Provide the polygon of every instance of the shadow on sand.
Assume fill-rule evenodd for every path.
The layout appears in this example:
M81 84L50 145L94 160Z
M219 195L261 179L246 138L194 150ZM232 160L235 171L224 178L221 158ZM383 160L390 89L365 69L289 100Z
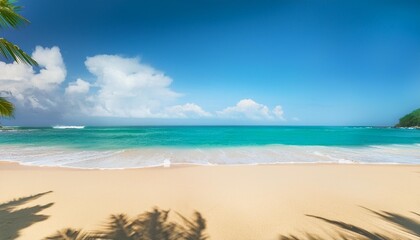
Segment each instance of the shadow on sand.
M85 232L82 230L69 228L59 231L44 239L53 240L86 240L90 239L105 240L203 240L207 239L205 232L206 222L199 212L195 212L192 218L188 219L178 213L176 213L181 223L169 220L170 211L162 210L155 208L152 211L146 212L134 218L131 218L124 214L111 215L107 221L103 229L89 232Z
M30 207L21 208L23 205L41 197L52 192L49 191L26 197L19 198L5 203L0 204L0 240L15 239L19 237L19 232L23 229L28 227L35 223L46 220L50 216L39 214L37 214L41 211L53 205L53 203L49 203L45 205L38 205Z
M348 240L352 239L357 240L403 240L420 239L420 222L412 218L398 214L384 211L376 211L363 207L362 207L374 215L384 221L385 225L381 228L384 230L380 233L372 231L344 222L313 215L306 215L306 216L317 219L334 226L336 231L334 236L329 236L333 239L339 239ZM304 237L299 237L295 235L280 235L279 240L321 240L326 238L310 233L303 233ZM414 216L419 214L412 212L414 218Z
M179 221L176 222L168 220L170 212L156 208L151 211L146 212L132 219L125 214L111 215L102 229L88 232L69 228L61 230L46 238L50 240L86 240L90 239L103 240L202 240L209 239L205 233L206 222L200 213L195 212L193 217L188 219L176 212ZM367 208L363 208L376 217L381 219L384 225L380 226L383 231L377 232L368 230L364 228L344 222L313 215L307 215L305 216L319 220L326 224L331 231L328 239L355 240L403 240L420 239L420 223L412 218L398 214L384 211L375 211ZM292 235L280 235L278 239L283 240L324 240L326 236L317 236L319 235L304 232L302 236ZM419 216L414 211L412 217Z

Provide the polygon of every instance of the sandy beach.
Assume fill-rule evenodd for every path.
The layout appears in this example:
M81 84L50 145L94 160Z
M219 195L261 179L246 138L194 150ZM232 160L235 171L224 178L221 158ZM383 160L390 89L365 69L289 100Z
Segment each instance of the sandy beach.
M115 1L0 0L0 240L420 240L420 0L386 1L205 1L137 0Z
M59 168L22 166L15 163L1 162L0 167L0 215L0 235L20 236L17 239L41 239L63 228L69 227L93 230L100 228L110 214L123 213L133 216L157 207L190 216L197 209L207 221L207 233L211 239L278 239L282 236L295 235L299 237L312 236L319 236L325 239L342 234L359 238L376 233L408 239L418 239L420 234L420 165L392 165L308 164L244 166L183 166L122 170L83 170ZM51 192L30 199L12 207L5 207L5 203L17 198L26 197L48 191Z

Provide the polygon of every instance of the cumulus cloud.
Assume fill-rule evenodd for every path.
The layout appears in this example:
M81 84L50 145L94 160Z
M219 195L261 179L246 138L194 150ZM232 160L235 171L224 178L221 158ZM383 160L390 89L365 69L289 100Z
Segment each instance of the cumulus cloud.
M282 107L278 105L272 111L265 105L258 103L251 99L243 99L238 102L235 106L225 108L224 110L218 112L219 117L232 118L247 118L255 120L280 119L283 119L283 112Z
M69 102L80 110L85 114L90 116L105 117L154 118L175 118L208 117L212 115L205 111L199 106L193 103L189 103L182 105L173 105L182 96L170 88L172 81L170 77L150 66L143 63L137 58L126 58L114 55L97 55L86 59L85 64L88 70L96 78L90 83L81 79L71 82L65 90Z
M85 94L89 92L90 87L90 83L79 78L76 81L69 83L65 90L65 93L69 95L76 94Z
M141 63L138 58L125 58L113 55L98 55L93 57L88 57L85 63L87 68L96 78L94 82L96 92L91 94L89 98L90 102L90 109L88 112L93 116L132 117L142 118L153 117L161 117L166 115L162 113L163 109L171 104L182 95L169 88L173 80L161 72L148 65Z
M44 109L44 110L56 105L55 97L53 92L57 90L58 86L65 80L66 74L66 70L60 51L59 47L45 48L37 46L32 56L39 64L40 69L37 72L33 67L22 64L0 62L0 91L5 91L10 92L13 97L22 105L27 105L34 108Z
M188 104L181 105L177 105L169 107L165 109L165 114L168 116L176 117L180 118L195 117L209 117L213 115L208 112L204 111L201 107L193 103L186 103Z
M35 87L42 90L50 91L54 89L65 80L66 74L66 68L65 68L62 56L58 47L47 48L43 48L38 45L32 55L32 56L38 63L42 67L39 72L33 76L32 81Z
M283 113L284 115L284 112L281 106L279 105L277 105L277 107L276 105L272 111L273 114L276 118L284 120Z
M59 47L45 48L37 46L31 56L40 64L39 68L35 68L22 64L0 62L0 93L9 93L16 101L20 105L19 109L25 109L29 110L34 109L42 110L45 114L61 116L72 116L79 115L99 117L138 118L243 118L255 120L268 120L283 119L283 108L279 105L272 109L251 99L240 100L236 105L214 113L207 112L200 106L194 103L179 103L183 95L171 89L172 78L149 65L145 64L138 58L128 58L115 55L98 55L86 58L85 65L88 71L94 76L88 81L79 78L65 82L66 76L66 68Z
M193 102L182 105L175 104L182 95L174 91L170 87L172 79L160 71L148 65L144 64L137 58L126 58L114 55L97 55L86 59L85 64L86 68L95 78L90 82L80 79L69 82L65 87L63 83L66 77L66 69L59 47L45 48L37 46L32 56L39 64L40 68L37 72L33 67L22 64L0 62L0 92L7 93L16 100L21 107L57 112L62 115L73 115L78 113L89 116L112 117L161 118L207 117L212 115Z

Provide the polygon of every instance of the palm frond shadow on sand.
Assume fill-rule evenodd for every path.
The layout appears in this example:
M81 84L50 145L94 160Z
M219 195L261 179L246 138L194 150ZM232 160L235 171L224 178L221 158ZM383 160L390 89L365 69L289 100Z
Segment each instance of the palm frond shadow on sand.
M206 222L199 212L195 212L193 217L189 219L177 213L176 215L182 220L182 223L171 221L169 219L170 211L155 208L151 211L146 212L134 218L131 218L125 214L111 215L102 230L87 232L82 231L84 230L67 228L57 232L44 239L53 240L86 240L90 239L103 240L204 240L208 238L205 232L206 226Z
M81 230L68 228L57 232L46 239L53 240L126 240L204 240L208 238L205 233L206 227L206 221L199 212L195 212L193 217L189 219L177 213L176 215L182 224L168 220L170 212L156 208L151 211L146 212L134 218L131 218L125 214L111 215L104 226L102 230L98 231L85 232ZM394 213L383 211L376 211L366 208L364 208L374 216L382 220L384 224L382 227L383 231L377 232L368 230L362 227L340 221L313 215L305 215L308 217L316 219L326 224L332 231L328 239L353 240L403 240L420 239L420 222L414 218L420 216L413 211L409 217ZM279 240L324 240L326 236L321 236L305 232L301 235L280 235Z
M331 236L331 239L354 240L403 240L420 239L420 222L412 218L420 215L414 212L410 212L414 215L411 217L404 216L400 214L383 211L376 211L363 207L362 207L385 222L380 233L368 230L359 226L354 225L340 221L313 215L306 215L306 216L320 220L333 226L336 228L335 236ZM307 233L303 233L304 237L299 237L295 235L280 235L278 240L320 240L325 239L325 237L321 237L315 234Z
M51 192L51 191L29 196L16 199L0 204L0 240L11 239L15 239L19 237L21 230L30 226L33 224L46 220L49 216L41 214L37 214L41 211L52 206L54 203L50 203L43 205L37 205L25 208L21 208L22 206Z

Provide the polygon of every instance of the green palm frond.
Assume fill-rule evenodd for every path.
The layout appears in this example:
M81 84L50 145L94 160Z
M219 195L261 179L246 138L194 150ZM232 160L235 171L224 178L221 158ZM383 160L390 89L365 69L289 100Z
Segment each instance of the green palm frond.
M0 97L0 117L13 117L14 109L14 105L10 102L5 99L6 98Z
M15 5L16 1L14 0L0 0L0 28L4 28L9 27L16 28L20 25L21 25L25 24L30 22L29 21L18 13L21 9L21 7Z
M3 38L0 38L0 54L4 56L5 58L9 60L13 60L17 62L25 63L32 66L38 66L38 63L22 50L17 46Z

